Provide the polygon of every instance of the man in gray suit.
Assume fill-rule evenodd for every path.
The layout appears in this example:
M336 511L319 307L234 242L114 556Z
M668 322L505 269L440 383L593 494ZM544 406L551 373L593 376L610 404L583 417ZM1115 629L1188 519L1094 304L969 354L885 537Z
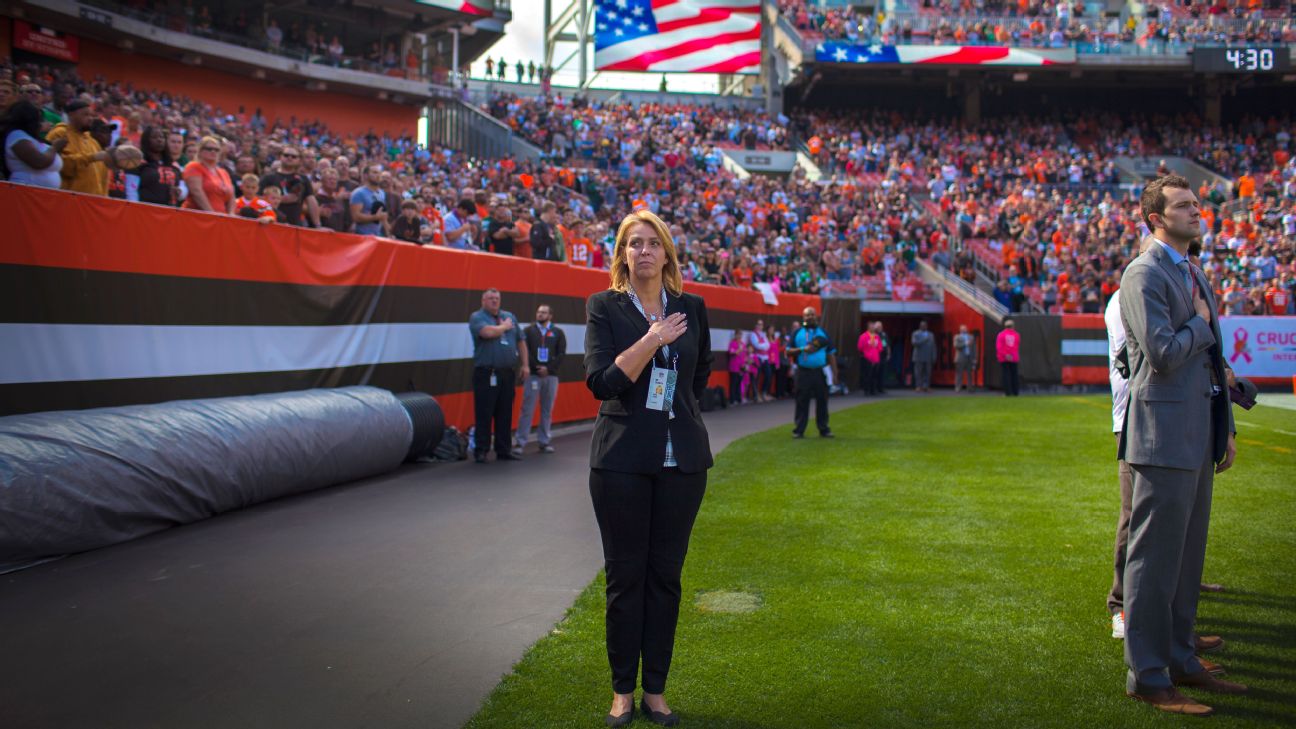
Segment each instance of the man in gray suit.
M929 392L931 379L932 369L937 358L935 338L928 329L926 321L922 320L917 331L911 335L912 353L911 359L913 365L915 390L919 392Z
M954 391L959 392L961 388L970 392L975 389L976 358L975 339L968 329L967 325L960 325L958 334L954 337L953 344L955 355L956 374Z
M1118 449L1134 476L1124 583L1127 695L1169 712L1206 716L1214 710L1177 691L1179 685L1220 693L1243 693L1247 687L1212 676L1195 655L1194 626L1207 537L1214 474L1229 469L1235 457L1234 428L1223 365L1220 332L1210 285L1187 259L1187 246L1200 232L1200 206L1186 179L1171 174L1148 183L1141 198L1141 214L1157 240L1127 268L1122 279L1119 300L1129 366L1129 401Z

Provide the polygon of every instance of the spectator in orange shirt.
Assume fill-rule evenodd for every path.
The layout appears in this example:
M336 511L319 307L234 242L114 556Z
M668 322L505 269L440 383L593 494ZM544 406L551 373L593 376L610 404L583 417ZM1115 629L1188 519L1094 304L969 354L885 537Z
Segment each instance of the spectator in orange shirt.
M519 213L515 222L519 235L516 241L515 246L514 255L525 258L533 258L533 252L530 240L530 232L534 222L533 216L529 210Z
M1264 294L1266 314L1272 316L1284 316L1289 314L1291 294L1281 286L1278 280L1272 280Z
M569 246L569 263L574 266L587 267L592 266L593 250L593 243L584 233L585 224L580 221L574 221L571 226L571 242Z
M444 222L436 207L434 198L424 198L421 200L425 203L419 212L420 216L426 221L432 232L431 243L435 245L444 245Z
M1081 288L1078 284L1068 279L1067 282L1059 286L1059 295L1064 313L1079 313L1081 309Z
M1255 180L1248 171L1243 173L1238 179L1236 183L1238 197L1242 199L1254 198L1256 186Z
M734 286L745 289L751 289L753 280L753 271L749 262L745 256L738 260L737 264L731 269L731 277Z
M185 208L210 211L226 215L235 213L233 205L233 185L229 174L220 163L223 155L223 141L213 136L206 136L200 141L198 152L200 158L187 164L182 172L189 194L185 202Z
M243 194L236 198L233 205L234 214L246 218L254 218L264 222L273 222L276 217L273 205L265 198L260 196L259 179L255 174L246 174L240 181Z

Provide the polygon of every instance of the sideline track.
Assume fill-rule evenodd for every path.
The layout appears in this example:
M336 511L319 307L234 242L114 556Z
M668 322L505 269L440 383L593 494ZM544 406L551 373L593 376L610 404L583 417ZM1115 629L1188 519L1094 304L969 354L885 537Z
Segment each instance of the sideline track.
M268 503L0 577L0 721L6 729L264 727L278 729L461 727L525 651L552 628L601 568L601 545L587 491L589 426L556 433L554 456L529 455L519 463L408 465L387 475ZM717 454L737 438L778 426L791 429L792 400L706 413L712 448ZM831 411L914 394L893 389L886 398L833 397Z

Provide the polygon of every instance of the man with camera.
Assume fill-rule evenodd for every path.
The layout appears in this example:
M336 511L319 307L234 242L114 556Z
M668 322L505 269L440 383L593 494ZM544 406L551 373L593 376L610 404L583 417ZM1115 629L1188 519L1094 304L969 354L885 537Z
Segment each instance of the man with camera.
M815 402L815 421L821 437L833 438L829 425L828 400L828 384L823 368L830 367L836 372L835 349L824 330L818 326L818 317L813 307L807 307L803 312L802 326L793 337L792 345L786 352L796 358L797 371L795 376L796 398L793 438L803 438L807 423L811 397Z

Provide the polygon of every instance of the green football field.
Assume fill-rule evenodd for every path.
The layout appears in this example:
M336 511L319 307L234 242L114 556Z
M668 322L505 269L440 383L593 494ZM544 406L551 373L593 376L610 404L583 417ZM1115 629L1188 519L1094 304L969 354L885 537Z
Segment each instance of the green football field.
M1218 709L1215 717L1203 721L1165 715L1125 697L1121 641L1112 639L1105 605L1119 495L1108 397L1092 396L935 398L872 402L832 416L837 439L793 441L784 427L738 440L717 458L684 571L684 598L667 698L689 727L1146 727L1211 722L1215 727L1296 725L1296 410L1266 407L1237 412L1239 448L1238 464L1216 481L1205 581L1224 583L1226 593L1202 595L1198 632L1225 636L1227 647L1212 657L1253 690L1245 698L1197 694ZM603 639L603 581L594 581L551 633L532 648L490 696L469 727L599 727L612 697Z

